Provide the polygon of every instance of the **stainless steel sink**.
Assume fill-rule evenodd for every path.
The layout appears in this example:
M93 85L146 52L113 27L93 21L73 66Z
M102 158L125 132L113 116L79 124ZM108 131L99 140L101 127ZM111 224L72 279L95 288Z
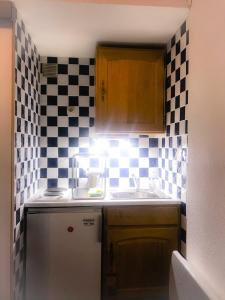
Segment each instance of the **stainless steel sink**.
M140 190L138 191L119 191L111 192L112 199L130 200L131 199L159 199L160 197L155 193L147 191Z

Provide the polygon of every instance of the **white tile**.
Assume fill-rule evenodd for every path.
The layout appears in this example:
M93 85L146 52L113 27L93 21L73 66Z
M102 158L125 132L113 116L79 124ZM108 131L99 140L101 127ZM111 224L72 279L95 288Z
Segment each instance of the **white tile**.
M59 74L57 78L58 80L58 85L67 85L67 87L69 83L68 79L68 75L66 74L60 74L60 76Z
M68 88L68 95L71 96L79 96L79 86L75 85L69 85Z
M48 85L47 88L47 94L53 96L57 96L58 94L58 86L56 85Z
M79 75L79 85L82 86L89 86L89 75Z

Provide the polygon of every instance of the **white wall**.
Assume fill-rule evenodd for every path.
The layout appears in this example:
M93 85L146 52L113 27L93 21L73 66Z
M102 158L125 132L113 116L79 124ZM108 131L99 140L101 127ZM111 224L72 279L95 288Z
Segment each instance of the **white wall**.
M189 123L189 156L188 179L187 232L187 257L189 261L221 298L225 300L225 0L193 0L190 19L190 74Z
M11 291L11 272L12 250L12 176L11 178L12 172L12 120L12 85L13 81L12 74L12 49L13 33L11 28L4 27L1 23L0 34L0 300L9 300Z

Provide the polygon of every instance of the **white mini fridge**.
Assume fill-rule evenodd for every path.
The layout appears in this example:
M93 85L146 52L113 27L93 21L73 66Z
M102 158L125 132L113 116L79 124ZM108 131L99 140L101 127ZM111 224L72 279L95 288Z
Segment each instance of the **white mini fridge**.
M101 209L83 208L29 208L27 215L26 256L26 300L100 300L101 296L101 230L102 226Z

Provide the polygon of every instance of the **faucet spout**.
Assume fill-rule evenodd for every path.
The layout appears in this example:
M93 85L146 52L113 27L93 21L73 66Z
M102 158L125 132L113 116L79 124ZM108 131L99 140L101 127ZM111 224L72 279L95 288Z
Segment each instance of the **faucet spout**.
M132 173L131 177L133 181L135 189L136 189L136 191L140 190L140 178L136 178L138 177L136 176L133 174Z

